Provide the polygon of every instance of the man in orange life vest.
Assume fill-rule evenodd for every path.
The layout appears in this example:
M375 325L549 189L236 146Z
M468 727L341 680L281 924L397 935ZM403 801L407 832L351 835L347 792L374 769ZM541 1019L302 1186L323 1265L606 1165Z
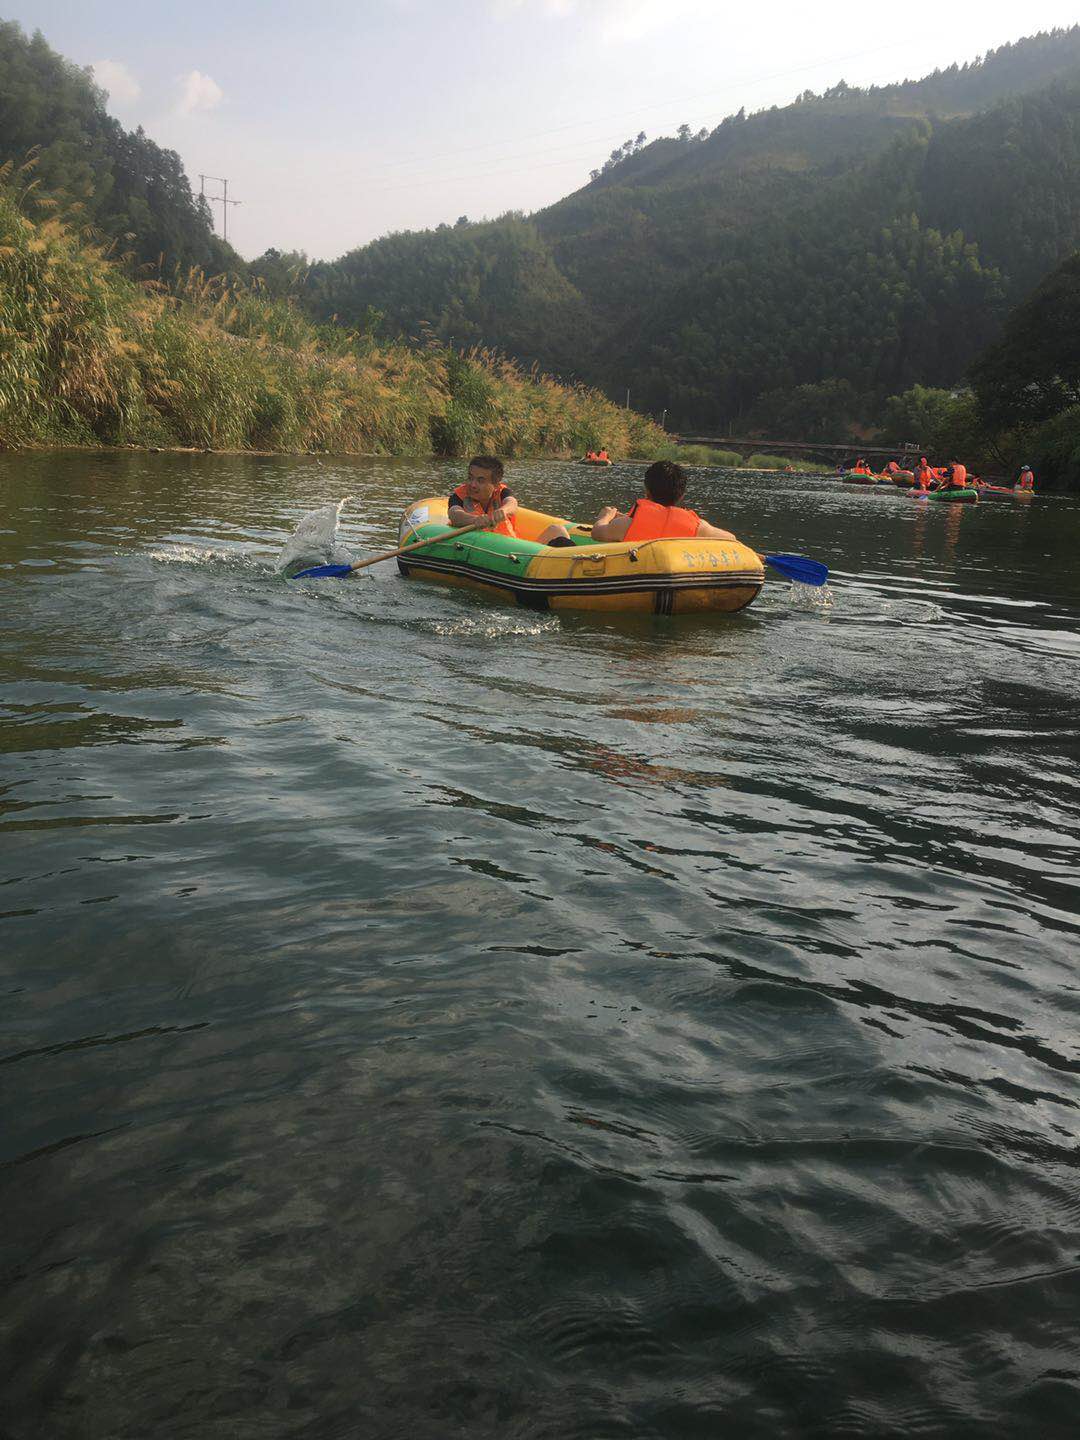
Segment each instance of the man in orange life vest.
M954 458L946 470L946 488L954 489L967 488L967 471L965 466Z
M513 537L518 535L513 518L518 509L518 502L503 481L504 465L496 456L476 456L469 462L466 480L448 496L448 522L454 529L477 523L478 528ZM558 523L546 527L536 538L537 543L556 547L574 544L566 528Z
M1034 489L1034 480L1033 473L1030 466L1024 465L1021 470L1015 484L1015 489L1029 491Z
M731 540L736 538L731 532L712 526L693 511L680 506L686 487L686 476L682 467L671 461L657 461L646 470L644 479L647 498L636 500L627 513L621 513L612 505L603 508L592 528L592 539L602 542L643 541L666 538L713 538Z

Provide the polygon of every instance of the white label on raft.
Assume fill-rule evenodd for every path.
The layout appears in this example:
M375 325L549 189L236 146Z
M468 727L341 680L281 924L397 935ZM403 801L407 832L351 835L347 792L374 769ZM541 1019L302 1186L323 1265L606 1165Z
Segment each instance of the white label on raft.
M736 563L734 553L727 550L721 550L719 554L715 552L683 552L684 565L687 569L718 568L722 565L732 566Z
M416 526L427 522L429 515L429 506L418 506L406 515L407 522L411 525Z

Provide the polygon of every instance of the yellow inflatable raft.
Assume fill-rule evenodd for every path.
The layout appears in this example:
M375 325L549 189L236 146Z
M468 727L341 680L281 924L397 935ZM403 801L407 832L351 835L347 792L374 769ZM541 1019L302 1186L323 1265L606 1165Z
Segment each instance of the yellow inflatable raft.
M531 609L563 609L666 614L739 611L756 599L765 578L761 558L741 542L710 539L669 539L632 543L602 544L592 541L589 527L521 507L514 516L516 538L480 530L433 543L398 559L401 575L476 588ZM400 529L401 545L449 532L446 496L419 500L403 514ZM573 539L573 547L548 547L531 540L553 522L566 525Z

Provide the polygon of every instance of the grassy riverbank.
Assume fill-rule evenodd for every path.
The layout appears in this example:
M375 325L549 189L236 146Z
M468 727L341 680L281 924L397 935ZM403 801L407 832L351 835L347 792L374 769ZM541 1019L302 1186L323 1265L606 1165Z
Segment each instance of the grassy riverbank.
M459 455L485 449L508 455L567 455L604 445L617 457L664 453L669 443L658 426L587 388L566 386L481 349L462 354L437 344L417 348L310 322L289 302L192 275L179 294L130 280L110 256L55 219L24 215L10 175L0 177L0 448L45 445L176 446L264 451Z
M703 445L682 445L671 452L671 457L687 465L765 471L818 473L822 466L807 461L790 457L767 454L752 454L744 459L742 452Z

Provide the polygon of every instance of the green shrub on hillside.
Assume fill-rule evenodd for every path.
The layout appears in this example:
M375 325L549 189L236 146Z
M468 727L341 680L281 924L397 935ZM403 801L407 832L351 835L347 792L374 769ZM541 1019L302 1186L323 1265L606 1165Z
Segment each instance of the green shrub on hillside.
M705 445L682 445L674 448L670 456L666 455L658 458L672 458L684 465L717 468L739 468L743 463L738 452L725 449L719 449Z
M778 471L812 472L818 470L820 466L810 462L772 454L759 453L750 455L743 463L743 468Z

